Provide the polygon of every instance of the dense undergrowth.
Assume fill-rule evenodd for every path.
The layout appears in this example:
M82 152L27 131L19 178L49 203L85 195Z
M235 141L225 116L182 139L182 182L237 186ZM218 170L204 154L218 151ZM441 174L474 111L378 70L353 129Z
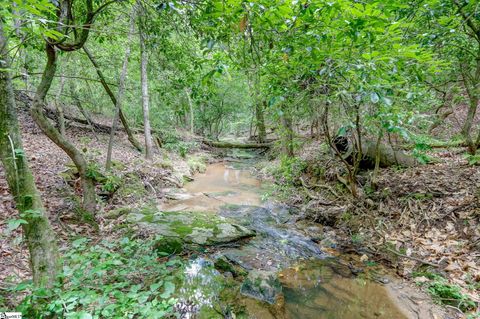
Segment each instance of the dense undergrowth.
M165 318L172 314L175 302L174 293L182 278L183 261L179 259L163 260L165 254L155 249L155 240L130 239L125 237L119 240L104 240L98 243L94 243L85 237L73 241L71 247L63 252L63 267L56 286L52 289L35 288L30 281L23 282L9 289L10 294L28 293L24 300L15 309L20 312L27 318L56 318L80 319L103 318Z

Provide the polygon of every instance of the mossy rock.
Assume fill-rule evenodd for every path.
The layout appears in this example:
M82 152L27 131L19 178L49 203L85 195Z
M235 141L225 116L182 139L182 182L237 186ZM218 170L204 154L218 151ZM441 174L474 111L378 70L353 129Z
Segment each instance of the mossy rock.
M147 229L156 234L166 237L178 238L184 242L189 244L206 245L214 245L234 241L255 235L254 231L237 224L232 220L219 216L214 213L194 212L161 212L147 207L135 212L130 213L127 218L130 222L138 224L142 228Z

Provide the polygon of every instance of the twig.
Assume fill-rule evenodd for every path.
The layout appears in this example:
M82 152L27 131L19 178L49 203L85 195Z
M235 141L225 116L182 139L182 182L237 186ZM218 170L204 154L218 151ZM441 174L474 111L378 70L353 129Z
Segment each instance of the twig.
M395 250L388 248L386 248L386 250L398 256L409 259L419 262L423 264L429 265L433 267L439 268L440 266L441 265L433 263L411 256L409 256L402 254L399 252Z

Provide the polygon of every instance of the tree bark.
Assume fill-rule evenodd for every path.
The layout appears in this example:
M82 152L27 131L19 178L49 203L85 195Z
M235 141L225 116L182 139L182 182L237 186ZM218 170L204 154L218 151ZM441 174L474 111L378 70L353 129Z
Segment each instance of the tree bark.
M106 162L106 170L110 170L111 166L111 161L113 145L116 128L121 107L123 97L125 90L125 81L127 73L128 65L128 60L131 52L130 45L132 41L134 31L135 27L135 8L133 8L130 17L130 28L128 36L127 45L125 48L125 54L121 73L119 81L119 88L117 96L115 114L113 119L112 124L108 146Z
M60 76L60 86L55 99L55 106L57 110L58 114L58 116L57 121L60 133L64 136L66 135L65 126L65 122L64 111L63 106L60 100L63 91L65 80L65 78L62 73Z
M190 132L193 136L194 132L194 113L193 104L191 100L190 94L190 90L187 88L185 88L185 92L189 106L189 110L190 128Z
M9 62L7 42L3 32L3 24L0 19L0 159L3 165L10 191L14 198L16 206L22 217L27 223L22 225L25 238L30 254L30 265L32 272L34 284L39 287L51 288L55 284L60 267L58 249L54 233L47 217L47 213L44 207L39 193L37 189L24 152L16 111L14 96L9 71Z
M32 104L31 113L34 120L44 133L71 158L77 168L82 181L83 195L83 201L82 206L86 211L93 212L96 210L96 203L95 184L93 179L89 177L87 173L88 167L86 159L78 149L50 123L43 113L43 108L45 97L52 83L56 71L57 63L57 56L55 47L46 42L46 50L47 60L41 82L38 87Z
M83 49L86 54L93 65L99 78L101 83L112 102L115 107L117 107L117 99L107 83L105 78L96 60L91 52L84 45ZM124 127L130 142L137 150L141 152L142 148L140 144L133 134L132 130L131 130L127 120L121 108L119 110L119 116L122 123Z
M139 0L137 1L137 5L140 12L139 17L139 34L141 57L141 75L142 97L142 104L144 123L145 152L146 159L151 160L153 155L153 145L151 132L151 128L149 116L149 101L148 78L147 68L148 64L148 55L146 51L145 40L145 34L143 24L145 19L141 19L145 17L145 10Z
M291 157L294 156L293 141L294 132L293 131L293 125L291 116L288 112L288 111L284 105L281 106L282 110L281 121L282 121L283 129L284 130L282 139L283 143L284 152L286 155Z

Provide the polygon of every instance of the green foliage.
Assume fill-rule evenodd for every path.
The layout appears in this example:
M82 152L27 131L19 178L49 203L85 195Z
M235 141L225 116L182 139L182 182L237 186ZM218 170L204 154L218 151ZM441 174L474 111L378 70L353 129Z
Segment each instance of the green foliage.
M414 277L418 277L422 276L428 278L429 281L422 283L434 299L443 304L450 305L457 307L463 311L474 310L476 306L475 302L470 298L466 295L461 292L461 288L456 285L448 283L446 279L440 275L427 271L423 271L421 272L417 272L413 274Z
M284 183L290 185L298 185L299 179L306 168L307 164L305 161L298 157L293 157L283 156L280 160L280 165L276 169L273 176L275 176Z
M119 176L112 174L108 174L103 181L102 190L111 193L115 192L123 183L122 178Z
M105 178L104 174L101 171L101 170L100 166L96 163L90 162L87 166L86 176L97 182L102 182Z
M477 166L480 165L480 154L476 153L478 154L471 155L473 154L466 154L464 155L466 160L468 161L468 164L473 166L473 165Z
M44 289L34 288L30 282L24 282L12 289L11 293L30 292L17 309L25 316L31 318L50 318L54 316L66 318L162 318L172 314L172 307L175 302L174 294L176 289L176 281L181 280L180 271L183 264L179 259L160 263L154 245L155 241L131 240L125 237L119 241L104 241L92 247L89 240L85 238L80 238L72 242L72 246L64 254L64 267L57 286L52 289Z

